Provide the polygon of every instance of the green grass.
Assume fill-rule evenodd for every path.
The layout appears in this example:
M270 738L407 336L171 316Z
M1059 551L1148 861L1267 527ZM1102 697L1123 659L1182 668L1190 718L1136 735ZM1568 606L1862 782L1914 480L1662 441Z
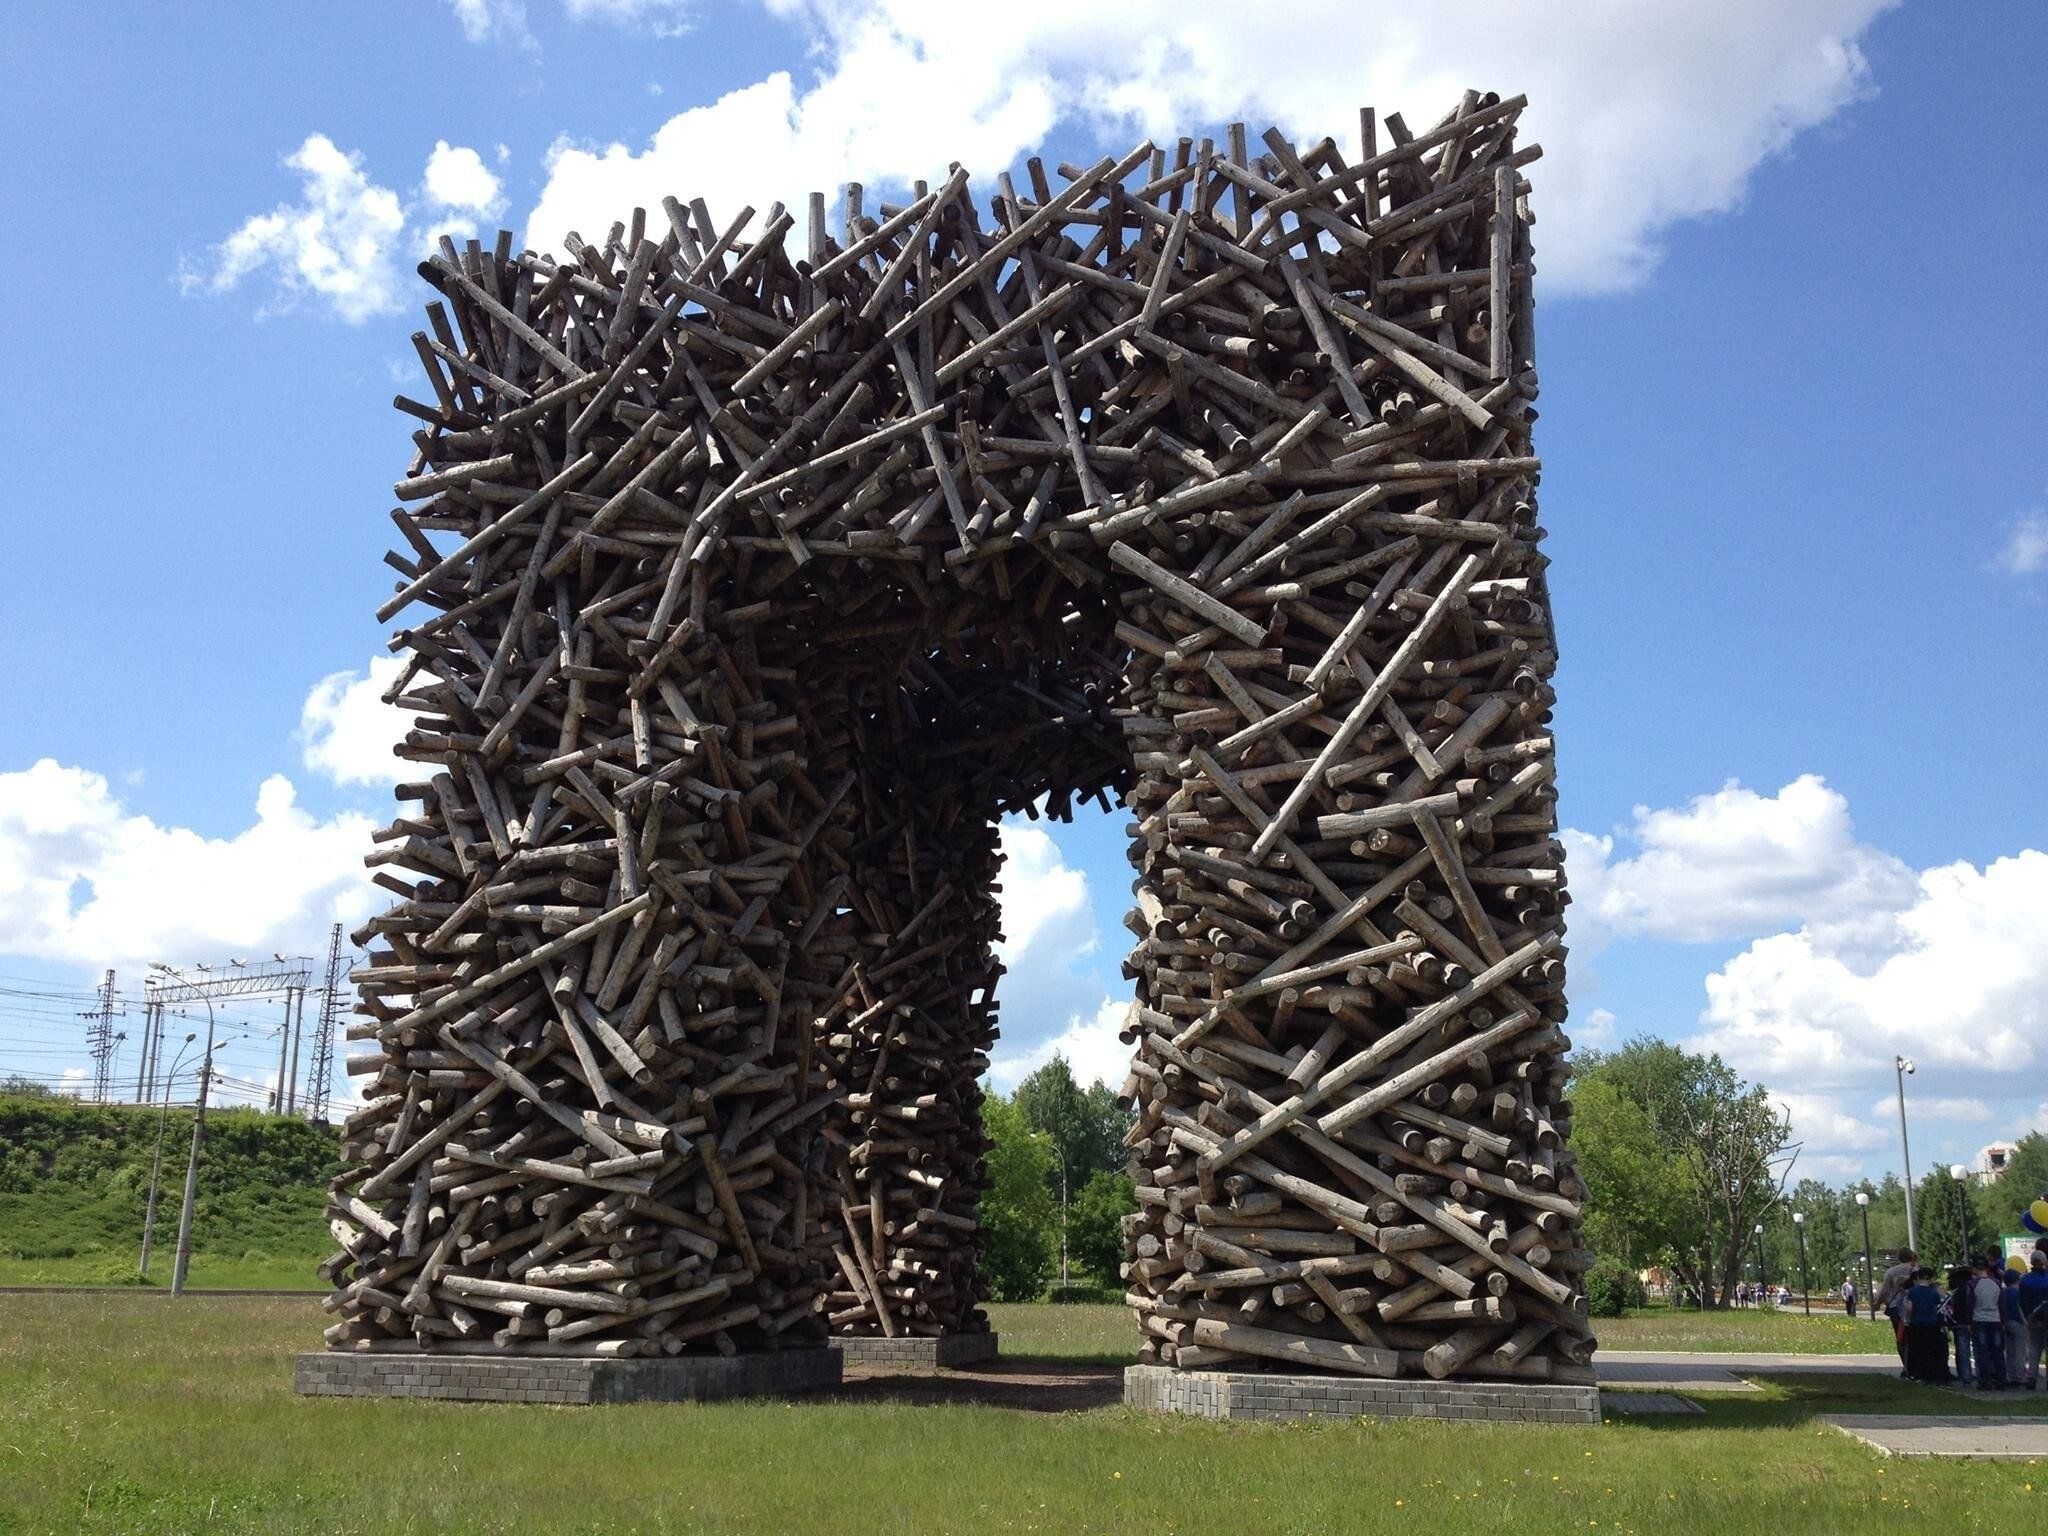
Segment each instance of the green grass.
M278 1257L254 1251L239 1255L209 1251L195 1246L187 1283L194 1288L254 1289L288 1291L320 1291L327 1288L315 1268L326 1252ZM23 1259L0 1256L0 1286L47 1285L80 1286L144 1286L137 1278L138 1246L125 1251L87 1250L62 1258ZM175 1245L175 1229L161 1235L152 1253L148 1289L169 1289Z
M77 1104L68 1099L0 1097L0 1284L134 1284L152 1160L162 1122L164 1154L151 1280L167 1286L192 1123L189 1112ZM315 1267L333 1248L323 1217L323 1184L339 1146L335 1132L297 1121L235 1108L210 1114L198 1188L191 1285L317 1289Z
M1602 1346L1619 1350L1664 1350L1718 1352L1783 1352L1807 1354L1889 1353L1894 1349L1892 1329L1888 1321L1848 1320L1839 1309L1807 1315L1798 1310L1736 1309L1704 1313L1658 1307L1632 1311L1626 1317L1595 1320L1595 1332Z
M1055 1415L981 1406L833 1400L578 1409L293 1398L288 1357L316 1341L323 1314L309 1301L282 1298L165 1300L118 1295L8 1297L0 1301L0 1532L417 1532L954 1531L1315 1533L1399 1529L1728 1533L1876 1531L1925 1515L1952 1531L2022 1530L2041 1518L2048 1467L1885 1460L1810 1418L1824 1406L1951 1411L1960 1399L1875 1378L1850 1385L1781 1379L1743 1400L1713 1399L1702 1416L1616 1421L1596 1428L1347 1422L1286 1425L1219 1424L1138 1416L1115 1407ZM1084 1359L1106 1351L1105 1308L997 1308L1008 1348Z

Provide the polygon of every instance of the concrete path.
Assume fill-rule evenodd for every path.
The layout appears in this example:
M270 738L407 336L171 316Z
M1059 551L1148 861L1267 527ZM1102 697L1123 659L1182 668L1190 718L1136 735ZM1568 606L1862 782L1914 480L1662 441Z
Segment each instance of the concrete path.
M1619 1387L1634 1391L1685 1391L1752 1392L1759 1389L1744 1376L1756 1374L1897 1374L1898 1362L1894 1355L1863 1354L1826 1356L1776 1353L1732 1354L1700 1352L1600 1350L1595 1356L1595 1370L1602 1388Z
M2048 1460L2048 1419L1954 1415L1822 1415L1822 1421L1888 1455L2004 1460Z

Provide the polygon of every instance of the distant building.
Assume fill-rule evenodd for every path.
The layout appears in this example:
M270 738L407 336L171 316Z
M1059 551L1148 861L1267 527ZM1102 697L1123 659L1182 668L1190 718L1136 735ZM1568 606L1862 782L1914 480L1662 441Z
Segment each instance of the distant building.
M2005 1173L2015 1150L2011 1143L1994 1142L1979 1151L1973 1162L1973 1171L1981 1185L1992 1183Z

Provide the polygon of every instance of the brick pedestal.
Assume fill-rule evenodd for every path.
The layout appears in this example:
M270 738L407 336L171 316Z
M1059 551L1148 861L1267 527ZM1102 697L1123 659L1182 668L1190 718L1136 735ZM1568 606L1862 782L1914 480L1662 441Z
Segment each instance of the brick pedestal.
M829 1342L848 1366L860 1366L902 1371L927 1371L983 1364L996 1360L998 1352L998 1337L994 1332L948 1334L935 1337L836 1336Z
M1127 1367L1124 1377L1125 1405L1152 1412L1172 1412L1219 1419L1293 1419L1341 1417L1426 1418L1484 1421L1596 1424L1600 1421L1598 1388L1588 1385L1462 1381L1388 1380L1351 1376L1177 1370L1166 1366Z
M710 1400L752 1396L780 1396L837 1385L841 1377L840 1355L827 1347L754 1354L626 1360L552 1357L495 1357L440 1353L306 1353L295 1358L294 1388L299 1394L362 1397L419 1397L461 1401L530 1402L577 1404Z

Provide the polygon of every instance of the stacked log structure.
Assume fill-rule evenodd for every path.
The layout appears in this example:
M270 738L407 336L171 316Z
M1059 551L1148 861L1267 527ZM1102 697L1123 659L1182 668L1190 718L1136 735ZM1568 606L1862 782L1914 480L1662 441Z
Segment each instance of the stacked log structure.
M1589 1348L1563 1063L1562 884L1548 727L1555 648L1534 498L1531 260L1519 99L1471 93L1426 132L1363 112L1357 149L1243 132L1001 178L982 202L959 167L904 202L713 213L675 197L555 256L445 240L420 270L431 286L413 462L398 486L393 701L414 716L399 753L418 767L369 861L396 904L369 923L350 1067L363 1090L330 1201L335 1349L624 1355L816 1345L828 1332L927 1335L984 1329L976 1205L987 1178L978 1089L998 1027L1000 815L1122 799L1134 816L1132 1163L1139 1189L1125 1272L1146 1358L1176 1365L1583 1379Z

